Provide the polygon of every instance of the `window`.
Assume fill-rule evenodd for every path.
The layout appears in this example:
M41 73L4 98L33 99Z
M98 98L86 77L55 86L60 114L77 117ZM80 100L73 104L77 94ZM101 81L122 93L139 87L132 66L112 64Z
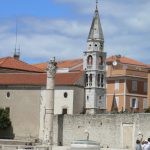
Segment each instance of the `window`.
M102 51L103 48L103 43L100 43L100 47Z
M115 90L119 90L119 80L116 80L115 83Z
M97 84L99 88L100 85L100 74L98 74L97 79Z
M9 98L10 98L10 92L7 92L6 97Z
M91 55L89 55L87 59L87 64L91 66L93 63L93 59Z
M62 113L63 114L67 114L67 108L63 108Z
M66 91L64 94L64 98L67 98L68 97L68 93Z
M143 100L143 109L147 109L148 108L147 99L145 97Z
M137 91L137 81L135 80L133 81L132 82L132 91Z
M92 74L90 74L90 79L89 86L92 86Z
M138 108L138 99L136 98L131 98L130 103L130 107L133 108Z
M89 101L89 96L87 96L87 101Z
M147 82L144 82L144 92L147 92Z
M85 80L86 86L88 86L88 74L86 74L86 79L85 77L86 82Z
M105 86L104 85L104 75L102 73L101 78L101 87Z
M115 106L118 107L119 107L119 97L115 97Z
M99 65L103 65L103 57L101 55L99 58Z

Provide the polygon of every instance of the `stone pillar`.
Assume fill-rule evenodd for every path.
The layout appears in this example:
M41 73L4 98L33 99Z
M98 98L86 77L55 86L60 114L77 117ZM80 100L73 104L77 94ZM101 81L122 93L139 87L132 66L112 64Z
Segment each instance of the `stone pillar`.
M54 108L54 92L55 82L56 66L55 58L53 59L51 59L48 64L47 72L47 76L46 93L46 98L45 96L46 100L45 112L44 127L44 136L43 143L47 145L49 145L49 149L51 150L52 149L53 139L53 124Z

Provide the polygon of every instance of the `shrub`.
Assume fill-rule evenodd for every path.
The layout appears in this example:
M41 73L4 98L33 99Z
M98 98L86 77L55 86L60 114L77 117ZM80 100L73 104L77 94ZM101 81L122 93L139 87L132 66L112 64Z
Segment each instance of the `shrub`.
M146 109L145 108L145 113L150 113L150 107Z
M6 109L0 108L0 129L6 129L10 127L11 126L11 122L9 116L9 110L7 107Z

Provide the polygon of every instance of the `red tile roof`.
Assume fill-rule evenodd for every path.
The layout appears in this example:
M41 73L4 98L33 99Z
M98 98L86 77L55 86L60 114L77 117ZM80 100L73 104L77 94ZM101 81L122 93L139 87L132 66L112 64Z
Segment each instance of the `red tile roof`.
M112 61L116 60L124 64L128 64L140 66L146 67L149 66L145 64L136 60L130 58L124 57L120 57L112 56L108 58L107 57L107 62L114 62Z
M80 80L84 73L82 72L73 72L69 73L60 73L56 74L56 85L73 85L78 84L76 83Z
M0 74L0 85L45 85L46 81L46 74L36 73L17 73L19 74L11 73L2 73L4 74Z
M75 71L73 70L78 70L82 71L83 69L83 59L76 59L72 60L69 60L59 61L57 65L59 69L60 68L74 68L72 67L77 66L72 70ZM112 56L108 58L107 59L106 61L108 62L112 62L117 59L117 61L118 61L124 64L136 65L139 66L148 67L149 65L143 63L133 59L125 57L121 57L123 56L117 58L116 56ZM48 63L46 63L48 62L44 63L35 64L33 65L41 69L45 70L46 68ZM78 66L79 65L81 66Z
M14 69L19 70L30 72L43 72L43 70L41 70L41 69L34 66L26 63L20 60L18 60L12 57L6 57L4 58L0 58L0 68Z
M43 85L46 85L46 77L47 77L46 73L2 73L4 74L0 74L0 85L41 85L39 86ZM77 83L83 75L83 72L77 72L73 73L62 73L56 74L55 80L55 84L58 85L77 85Z
M81 71L82 67L77 65L81 65L80 64L82 65L83 63L83 59L72 59L74 60L70 60L58 61L57 63L57 67L60 68L74 68L76 71L78 69L80 69ZM46 63L33 64L33 66L37 67L43 70L45 70L47 68L48 62L44 62ZM76 69L76 65L77 67L77 69Z
M69 60L59 61L58 63L58 67L61 68L71 68L79 64L82 64L83 63L83 59L75 59L73 60Z

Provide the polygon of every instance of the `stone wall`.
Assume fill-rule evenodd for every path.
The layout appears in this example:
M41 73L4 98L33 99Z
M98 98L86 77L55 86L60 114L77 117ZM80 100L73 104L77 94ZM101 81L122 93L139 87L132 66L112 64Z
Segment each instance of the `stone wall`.
M20 87L20 89L19 89L16 87L8 87L7 89L3 90L0 91L0 107L5 108L7 108L7 106L10 110L10 119L12 124L12 128L11 131L15 139L27 139L38 138L39 134L39 127L40 117L39 119L40 113L40 89L36 89L31 87L30 89L25 87ZM9 96L7 95L9 92ZM11 135L10 138L12 137Z
M128 148L133 149L135 144L135 141L137 137L139 132L143 132L144 138L150 137L150 132L149 128L150 122L150 114L102 114L98 115L63 115L61 120L59 116L55 116L54 123L54 143L59 145L61 143L64 145L70 145L70 144L73 140L86 139L86 135L83 131L88 130L90 135L90 140L94 140L100 143L104 148L109 147L114 148L112 147L119 148ZM58 144L58 140L59 138L59 142Z

